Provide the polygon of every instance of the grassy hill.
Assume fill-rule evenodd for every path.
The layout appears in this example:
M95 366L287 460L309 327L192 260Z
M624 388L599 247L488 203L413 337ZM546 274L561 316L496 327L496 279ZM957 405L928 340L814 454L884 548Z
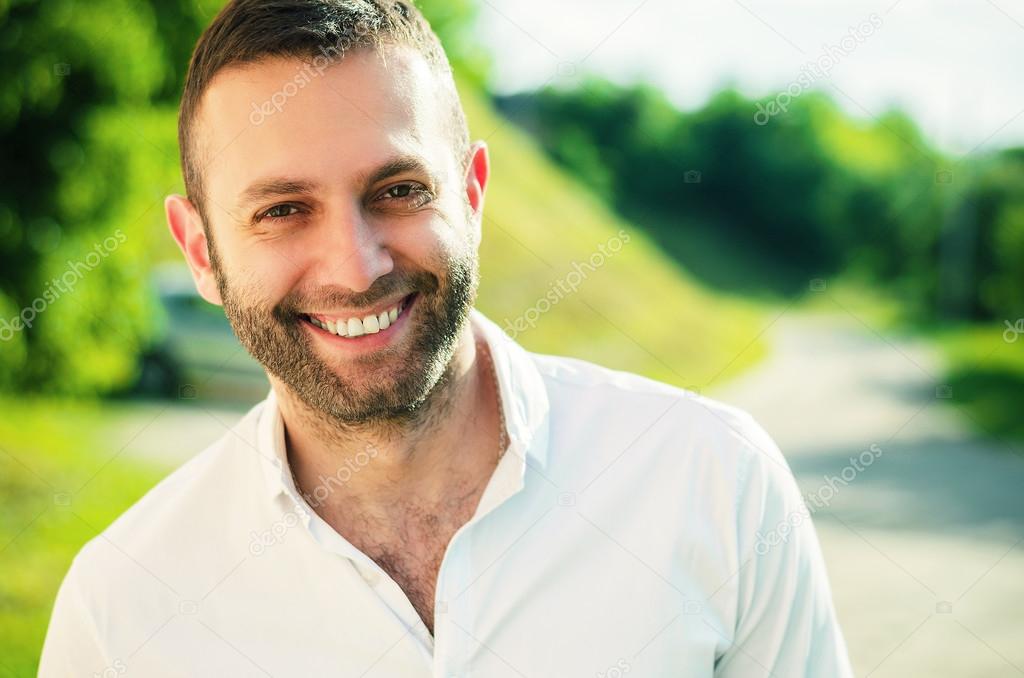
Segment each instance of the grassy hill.
M644 232L613 214L603 202L550 161L528 136L497 115L478 90L461 86L460 91L474 138L484 139L490 147L492 173L486 199L481 259L482 279L479 308L530 350L571 356L638 373L681 386L703 389L739 372L761 357L765 350L756 338L760 330L758 309L738 299L723 297L701 287L653 244Z

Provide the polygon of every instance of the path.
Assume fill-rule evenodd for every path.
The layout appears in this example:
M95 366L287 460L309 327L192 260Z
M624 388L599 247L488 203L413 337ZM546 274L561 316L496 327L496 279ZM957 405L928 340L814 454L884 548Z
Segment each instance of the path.
M939 358L922 345L881 336L854 318L785 315L771 328L772 355L764 364L713 396L749 410L772 435L786 455L805 496L815 493L821 500L814 516L857 677L1024 677L1024 454L1005 443L987 441L972 433L952 394L941 383ZM851 462L876 444L876 454L866 454L858 471ZM832 475L835 497L825 502L832 490L823 490Z

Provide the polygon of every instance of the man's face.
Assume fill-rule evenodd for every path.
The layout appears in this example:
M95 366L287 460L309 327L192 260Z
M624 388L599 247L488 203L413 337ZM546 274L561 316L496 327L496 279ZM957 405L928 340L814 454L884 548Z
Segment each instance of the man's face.
M426 62L410 50L394 48L381 55L367 50L353 51L321 73L307 68L304 87L294 86L305 64L297 60L272 60L219 73L205 94L198 120L198 156L204 160L205 209L214 252L211 265L221 303L239 339L255 358L313 409L347 423L386 420L416 411L440 380L451 359L475 297L478 276L479 208L467 199L467 179L454 152L436 82Z

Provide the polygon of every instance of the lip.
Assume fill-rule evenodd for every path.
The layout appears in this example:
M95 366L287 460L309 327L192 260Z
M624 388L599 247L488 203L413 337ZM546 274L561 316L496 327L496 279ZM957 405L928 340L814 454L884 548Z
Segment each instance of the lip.
M386 329L373 334L365 334L355 338L338 336L316 326L309 321L307 315L303 314L301 322L307 329L322 340L329 342L334 350L347 350L355 352L362 352L376 350L396 343L403 334L408 323L408 318L416 307L419 299L419 293L415 292L403 298L405 302L405 308L395 321ZM397 304L392 303L388 308Z

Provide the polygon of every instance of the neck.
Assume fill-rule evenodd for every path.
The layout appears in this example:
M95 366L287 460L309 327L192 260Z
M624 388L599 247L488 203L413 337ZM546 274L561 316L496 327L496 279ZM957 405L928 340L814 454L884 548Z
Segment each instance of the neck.
M382 516L389 514L389 508L408 504L411 498L425 504L442 506L454 491L463 492L466 485L482 484L493 470L498 454L498 396L491 384L489 358L481 355L482 337L478 337L471 323L466 324L450 364L422 406L413 414L402 419L354 425L333 421L306 406L283 384L272 378L284 422L289 463L301 492L321 515L356 509Z

